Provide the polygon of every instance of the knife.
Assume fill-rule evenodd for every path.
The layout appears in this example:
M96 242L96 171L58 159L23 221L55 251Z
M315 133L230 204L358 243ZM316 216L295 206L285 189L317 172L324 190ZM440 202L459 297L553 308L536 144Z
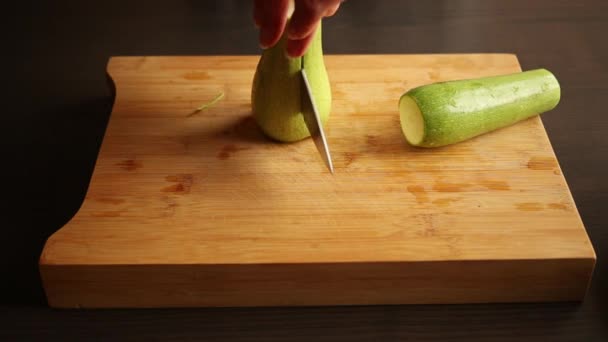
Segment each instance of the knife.
M304 120L312 138L326 165L332 174L334 173L333 165L326 137L322 125L308 78L304 67L301 71L303 85L301 88L301 103Z

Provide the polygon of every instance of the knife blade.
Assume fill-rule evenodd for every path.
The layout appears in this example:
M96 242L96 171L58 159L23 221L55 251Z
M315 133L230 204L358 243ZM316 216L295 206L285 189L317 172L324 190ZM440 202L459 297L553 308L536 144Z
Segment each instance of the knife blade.
M301 104L304 120L309 131L312 139L324 162L332 174L334 173L333 165L325 133L324 132L321 121L308 78L305 70L303 67L301 70L302 79L301 96Z

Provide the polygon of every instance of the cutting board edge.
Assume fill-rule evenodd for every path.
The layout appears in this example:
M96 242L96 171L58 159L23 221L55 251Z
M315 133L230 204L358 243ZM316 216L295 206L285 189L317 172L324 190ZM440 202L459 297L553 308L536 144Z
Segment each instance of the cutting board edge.
M464 52L456 53L442 53L438 52L434 53L368 53L360 54L338 53L324 53L324 57L328 57L333 58L333 56L340 57L372 57L395 56L439 56L443 57L466 56L486 56L509 57L517 58L517 53L513 52L474 52L468 53ZM110 65L113 60L122 59L127 59L158 58L175 59L173 58L186 59L213 58L249 58L253 57L258 58L262 55L261 54L222 54L214 55L210 54L202 55L170 55L166 54L156 55L113 55L108 58L108 65Z
M177 307L283 306L424 304L494 303L507 302L584 301L596 263L594 258L564 259L510 260L469 262L453 261L390 263L299 264L235 265L41 265L41 275L44 285L61 284L61 286L44 286L50 307L63 308ZM137 284L149 284L144 289Z
M548 142L550 151L552 155L556 162L556 166L559 171L560 179L562 186L566 189L566 193L568 197L568 201L572 206L575 215L579 222L579 225L581 228L585 237L588 248L588 252L590 252L590 256L594 261L597 260L597 256L587 229L579 210L578 206L571 189L565 174L564 173L559 160L556 153L552 142L547 131L543 120L541 115L537 116L537 117L543 133L545 137Z

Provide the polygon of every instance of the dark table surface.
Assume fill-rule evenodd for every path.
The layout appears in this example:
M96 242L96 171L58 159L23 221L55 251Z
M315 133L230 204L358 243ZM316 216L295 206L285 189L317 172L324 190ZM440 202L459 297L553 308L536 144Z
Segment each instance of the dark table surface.
M34 5L31 1L3 5L2 33L3 86L2 145L6 159L2 167L5 211L1 234L0 340L182 340L186 339L278 341L289 340L359 340L508 341L608 341L608 276L604 259L608 253L608 181L604 178L608 164L608 114L604 107L608 97L608 2L604 0L486 0L386 1L348 0L336 16L324 22L324 47L327 54L516 52L524 69L544 67L554 72L562 84L563 98L558 108L543 118L551 140L599 259L587 299L582 303L284 308L257 308L63 311L47 308L36 265L45 240L75 214L84 197L113 102L104 74L107 59L113 55L186 55L259 54L250 1L152 0L146 1L50 1Z

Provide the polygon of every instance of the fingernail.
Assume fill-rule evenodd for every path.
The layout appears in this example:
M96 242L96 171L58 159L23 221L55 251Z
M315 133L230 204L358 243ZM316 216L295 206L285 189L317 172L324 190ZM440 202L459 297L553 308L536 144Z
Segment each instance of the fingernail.
M288 48L287 47L284 51L284 53L285 57L290 58L296 58L300 56L295 56L291 54Z
M298 35L297 36L297 32L294 32L293 26L289 26L287 29L287 38L291 40L298 40L303 38Z
M302 56L292 55L286 48L284 51L285 57L292 58L297 58Z
M259 38L260 46L261 48L266 49L270 47L270 43L268 43L272 40L273 36L272 38L273 33L270 30L266 29L261 29Z
M301 49L297 44L290 40L287 45L285 50L285 54L289 57L292 58L296 58L301 57L304 53Z
M293 58L296 56L292 56L290 53L288 48L286 47L283 51L285 57L289 58Z

